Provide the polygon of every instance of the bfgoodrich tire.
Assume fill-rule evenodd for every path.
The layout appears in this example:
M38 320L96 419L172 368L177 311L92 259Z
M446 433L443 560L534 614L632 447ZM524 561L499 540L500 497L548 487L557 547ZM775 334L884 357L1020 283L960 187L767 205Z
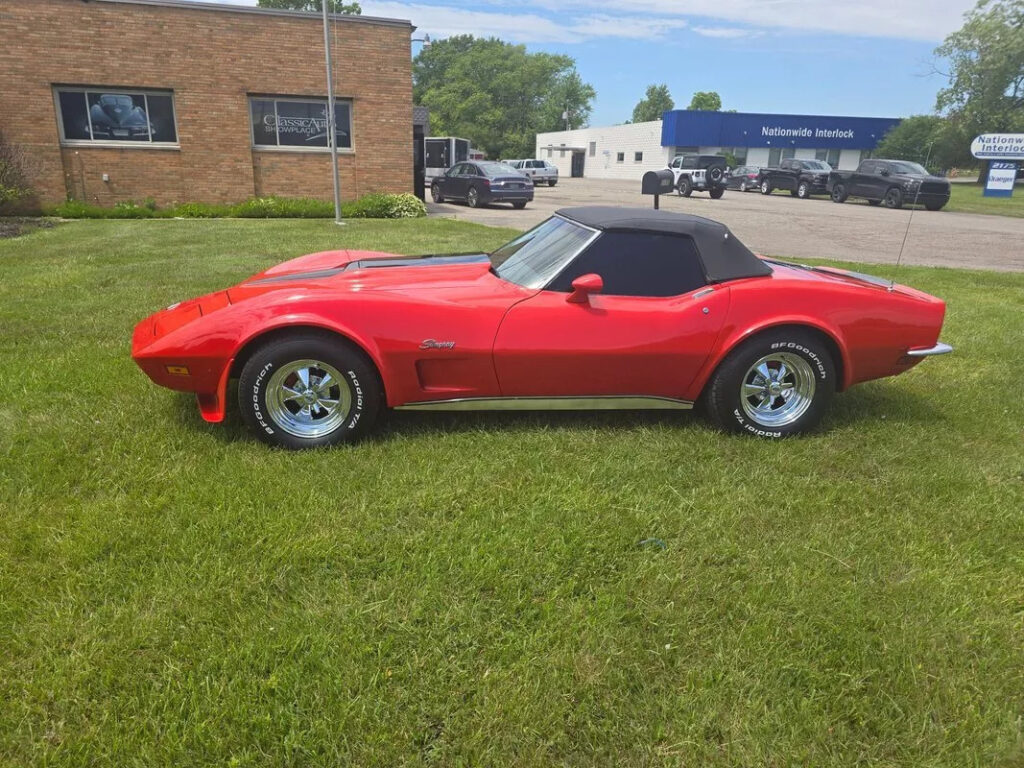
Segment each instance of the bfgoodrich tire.
M376 371L364 355L346 342L325 335L303 334L269 342L254 353L242 370L238 388L239 407L244 420L260 439L272 445L290 449L299 449L355 442L365 435L372 427L383 399Z
M744 343L731 352L715 372L705 391L706 410L712 422L724 430L768 438L780 438L807 432L818 425L834 395L836 372L834 362L825 344L812 333L796 329L782 329L763 333Z

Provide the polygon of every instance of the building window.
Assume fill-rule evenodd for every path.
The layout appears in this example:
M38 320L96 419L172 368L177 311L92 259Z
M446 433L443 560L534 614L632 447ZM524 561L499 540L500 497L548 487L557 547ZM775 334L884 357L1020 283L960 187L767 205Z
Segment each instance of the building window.
M838 166L840 154L840 149L818 149L815 153L815 159L826 162L834 168Z
M634 152L634 162L642 162L643 160L643 152L641 151L636 151L638 152Z
M263 148L302 149L328 149L327 120L327 99L271 98L252 97L250 101L253 146ZM351 104L347 101L335 101L336 144L339 149L352 149Z
M795 148L791 147L785 147L787 148L782 148L782 152L781 157L784 159L791 158L795 158Z
M589 142L589 156L593 158L596 154L596 143L596 141Z
M722 147L720 153L728 157L731 156L735 161L734 165L737 166L745 165L747 160L748 148L746 147Z
M774 147L769 149L768 167L778 167L780 162L782 149L777 147Z
M550 147L546 149L547 153L547 157L552 159L553 155L553 151Z
M873 150L868 149L866 150L861 150L860 155L859 162L863 162L863 161L872 157L873 155Z
M616 156L616 161L620 163L624 162L624 152L618 152Z
M61 142L69 144L90 143L100 144L107 143L149 145L177 145L177 138L173 92L132 89L102 88L60 88L55 89Z
M560 149L559 151L559 155L562 159L563 158L565 157L565 151L564 149ZM563 147L566 145L563 143L559 146Z

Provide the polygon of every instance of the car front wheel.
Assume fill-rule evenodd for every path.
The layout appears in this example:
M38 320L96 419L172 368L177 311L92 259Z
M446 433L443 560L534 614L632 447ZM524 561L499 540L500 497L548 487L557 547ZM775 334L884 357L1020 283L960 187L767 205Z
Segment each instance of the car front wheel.
M715 424L724 430L770 438L778 438L804 433L818 425L835 392L835 365L825 344L812 334L796 329L784 329L763 334L746 342L730 353L714 374L706 391L707 413Z
M272 341L257 350L244 366L239 380L238 400L243 419L262 441L282 448L299 449L355 442L367 433L375 421L382 399L382 392L376 372L365 356L341 340L319 335L305 334Z
M810 185L806 182L801 182L798 186L796 192L797 197L801 199L808 199L810 196Z
M887 191L883 201L884 206L891 209L898 209L902 207L903 203L903 191L897 187L892 187Z
M439 185L433 184L431 187L431 192L432 198L435 203L444 203L444 198Z
M471 187L468 192L466 200L469 207L473 208L477 208L480 204L479 192L475 187Z

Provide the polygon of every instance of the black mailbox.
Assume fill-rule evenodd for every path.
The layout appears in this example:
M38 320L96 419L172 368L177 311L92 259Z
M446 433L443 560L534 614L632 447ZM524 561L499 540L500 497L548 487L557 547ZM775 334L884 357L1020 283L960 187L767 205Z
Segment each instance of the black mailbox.
M654 195L654 208L659 209L659 195L669 193L674 189L674 173L669 168L659 170L646 172L642 178L642 184L641 195Z

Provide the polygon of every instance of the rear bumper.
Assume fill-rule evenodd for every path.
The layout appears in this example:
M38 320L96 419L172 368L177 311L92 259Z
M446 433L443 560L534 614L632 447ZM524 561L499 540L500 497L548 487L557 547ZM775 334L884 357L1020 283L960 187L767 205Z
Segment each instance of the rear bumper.
M907 350L907 356L917 358L947 354L953 351L953 347L947 344L938 341L934 346L927 348L918 348Z
M492 189L487 192L481 194L481 198L487 202L517 202L524 201L528 202L534 200L534 192L533 188L508 189Z

